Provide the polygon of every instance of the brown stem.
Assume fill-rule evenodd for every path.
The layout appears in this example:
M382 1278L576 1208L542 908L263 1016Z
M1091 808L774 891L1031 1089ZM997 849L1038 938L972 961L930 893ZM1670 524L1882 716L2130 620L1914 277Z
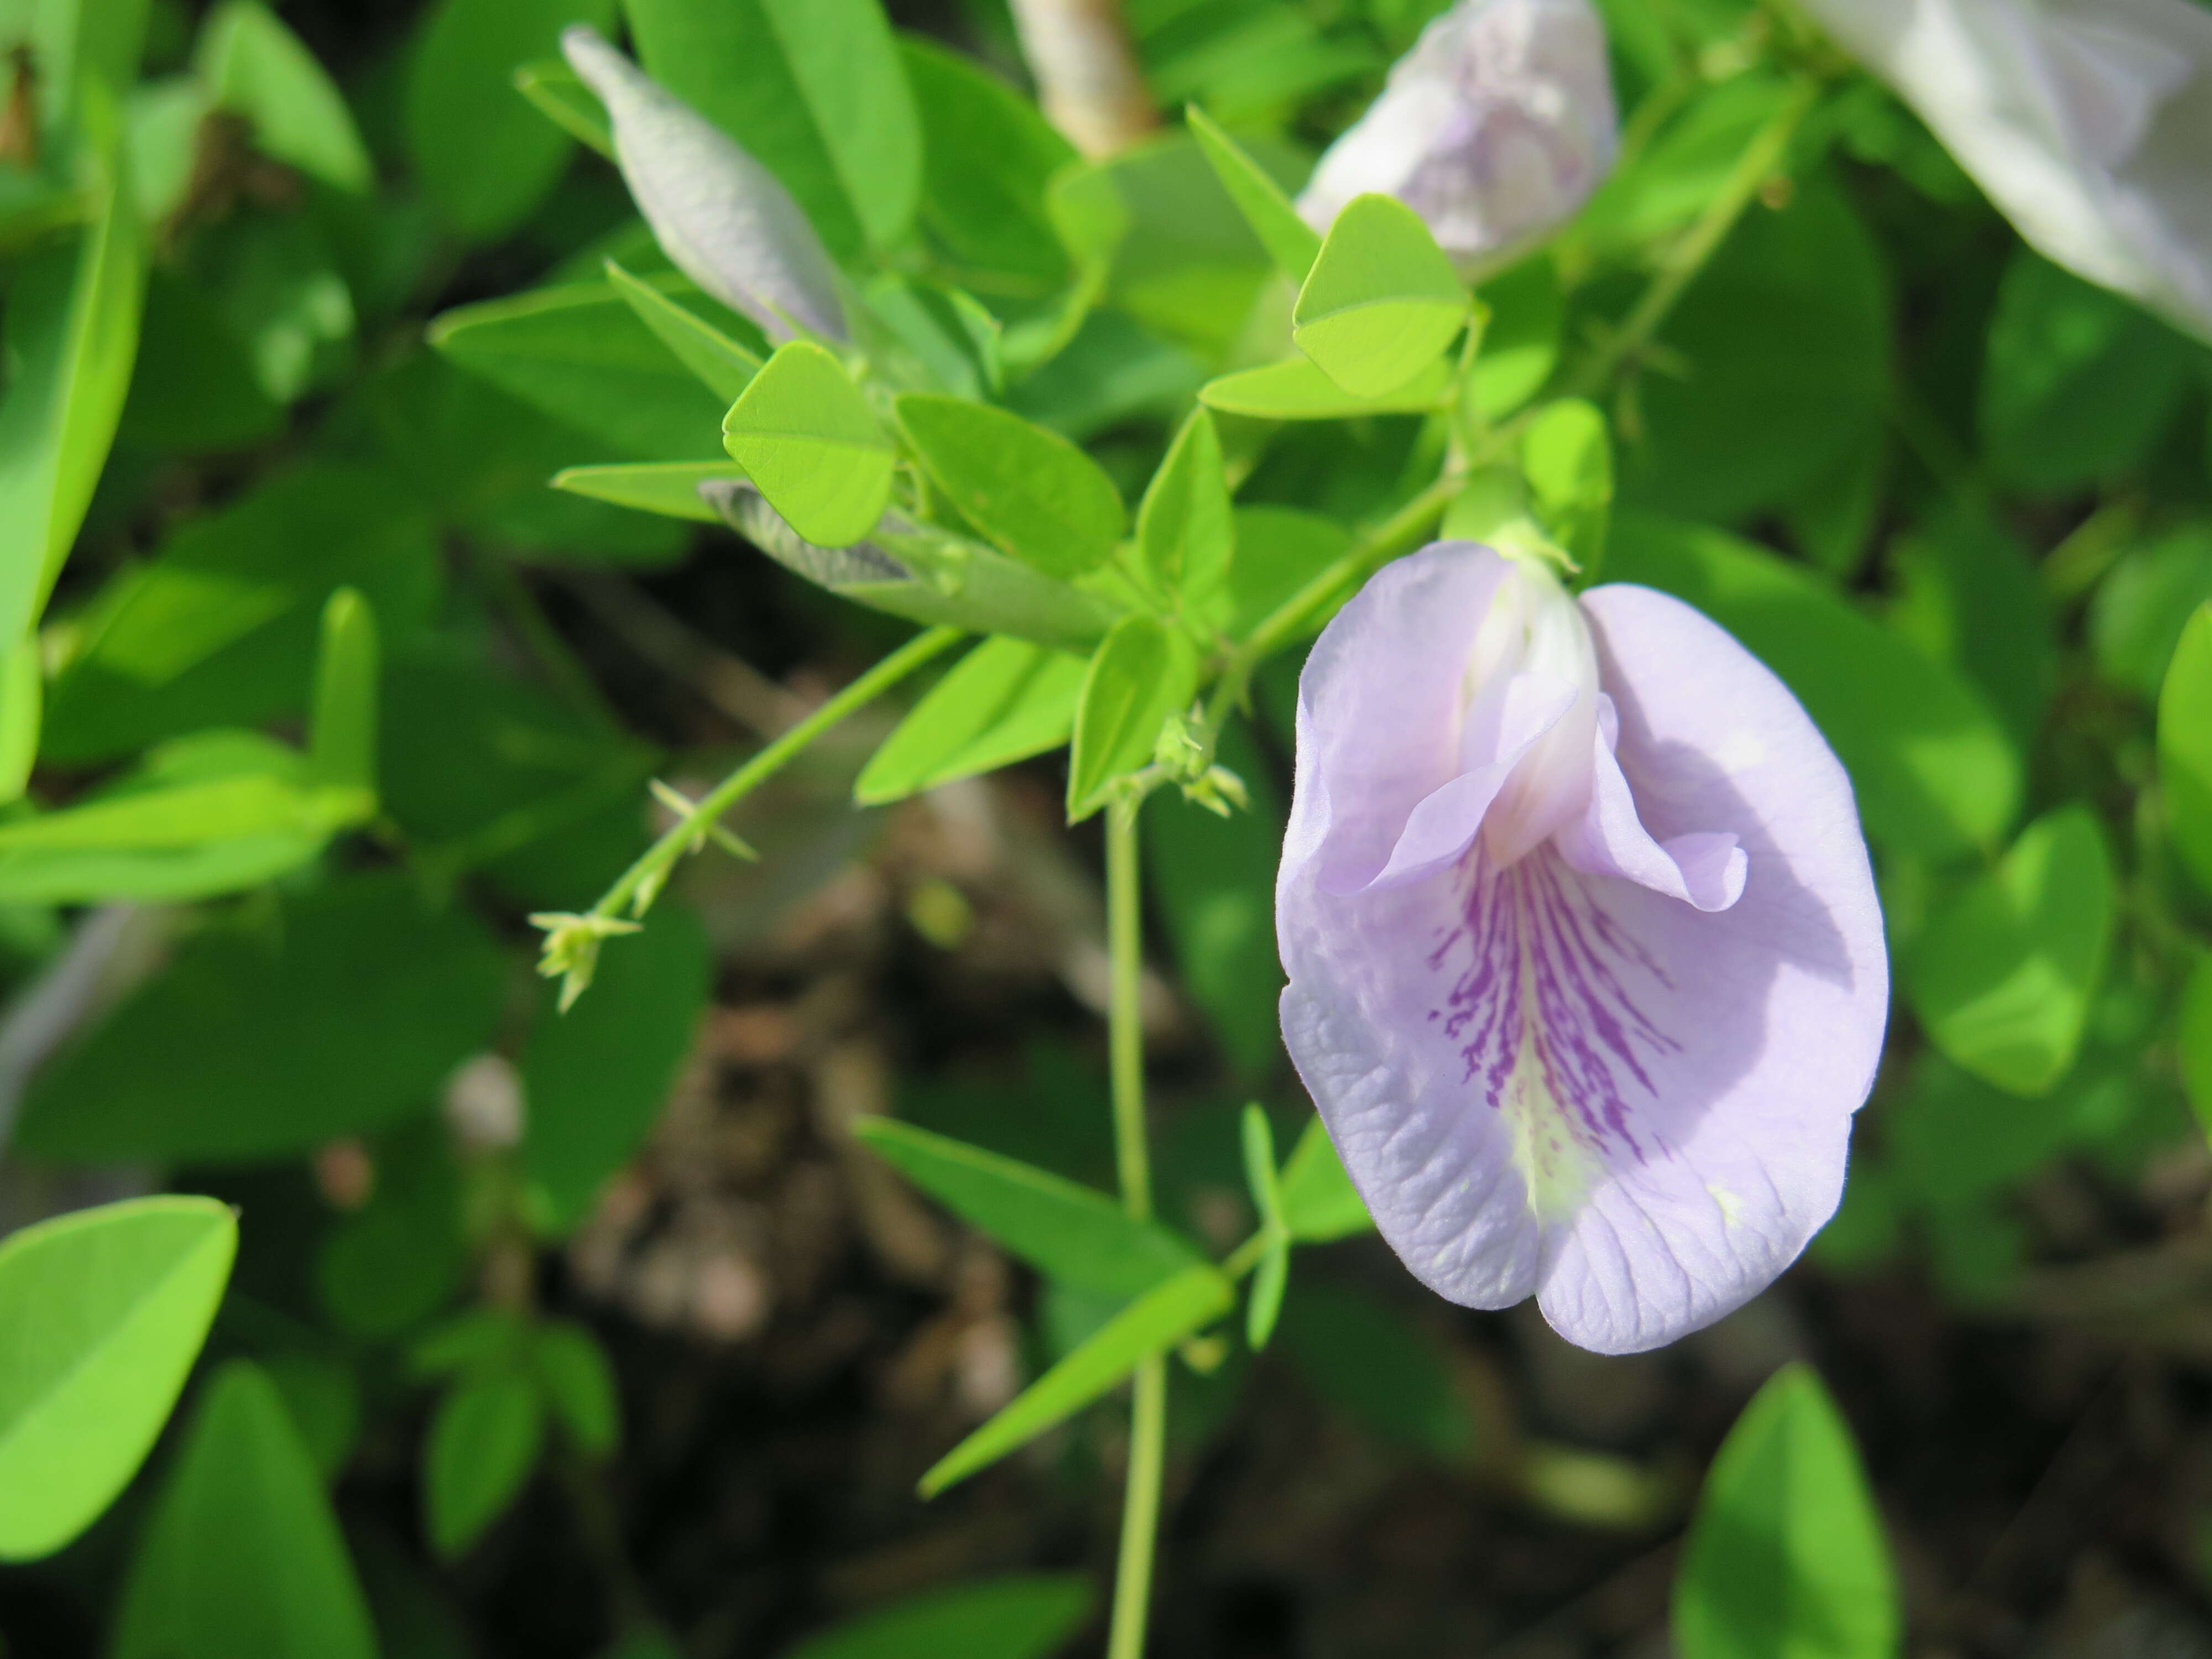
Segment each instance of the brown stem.
M1137 58L1119 0L1010 0L1024 54L1037 84L1041 103L1048 118L1085 156L1097 157L1127 148L1156 127L1158 118Z

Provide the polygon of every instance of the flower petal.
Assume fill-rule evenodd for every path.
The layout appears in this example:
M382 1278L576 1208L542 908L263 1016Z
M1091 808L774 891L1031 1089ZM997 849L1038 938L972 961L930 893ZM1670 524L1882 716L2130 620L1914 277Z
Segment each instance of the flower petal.
M703 117L650 78L586 25L575 25L562 33L562 46L569 64L609 109L620 168L641 210L671 261L709 295L757 322L774 342L792 338L796 324L819 335L842 340L846 332L833 265L802 210L773 173Z
M1610 697L1600 696L1599 728L1594 738L1592 800L1583 817L1559 831L1553 840L1567 865L1583 874L1618 876L1708 912L1729 908L1741 895L1748 863L1735 834L1715 830L1686 833L1662 843L1654 840L1640 821L1632 793L1615 756L1618 716Z

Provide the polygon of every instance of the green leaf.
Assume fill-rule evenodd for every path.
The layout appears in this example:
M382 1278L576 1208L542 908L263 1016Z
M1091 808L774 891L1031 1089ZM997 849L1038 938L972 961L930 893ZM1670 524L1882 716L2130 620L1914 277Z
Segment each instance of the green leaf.
M1104 1395L1141 1362L1203 1328L1230 1310L1235 1302L1233 1285L1217 1268L1200 1263L1167 1279L1132 1303L926 1473L918 1486L922 1497L930 1498L997 1461Z
M1571 398L1547 403L1537 414L1522 434L1521 459L1532 500L1547 528L1582 568L1583 580L1590 580L1602 562L1614 481L1611 440L1604 415L1586 399Z
M371 188L374 168L340 91L313 54L260 0L225 0L203 22L195 54L197 72L217 106L247 118L254 147L263 154L337 190L359 193Z
M263 390L244 343L219 304L203 284L181 271L156 265L149 270L143 311L139 346L118 427L118 438L127 445L194 454L222 453L273 436L283 423L283 408Z
M922 184L922 132L898 50L878 0L724 0L705 6L690 0L627 0L624 9L642 65L652 76L728 133L772 170L791 191L831 251L844 258L896 246L913 221Z
M1246 1106L1241 1120L1242 1148L1248 1186L1267 1240L1248 1297L1246 1330L1248 1346L1255 1352L1266 1348L1280 1312L1288 1278L1290 1242L1275 1164L1272 1132L1265 1112L1255 1103Z
M428 617L442 580L442 557L433 521L391 473L366 467L312 462L269 473L258 486L220 508L187 519L148 560L122 568L77 617L78 644L49 690L42 753L48 763L78 764L109 759L177 734L218 726L253 726L306 713L320 649L320 618L331 594L343 586L356 589L374 610L381 631L398 635Z
M602 1346L586 1327L570 1321L550 1321L537 1326L531 1334L530 1358L538 1383L551 1411L579 1449L591 1457L605 1457L617 1449L621 1436L621 1403L612 1367Z
M1201 405L1185 421L1147 489L1138 514L1137 539L1142 563L1165 592L1194 614L1202 615L1225 592L1236 543L1233 509L1218 429L1210 413Z
M1304 222L1282 186L1202 110L1194 105L1185 112L1188 126L1224 186L1279 270L1295 283L1304 283L1322 247L1322 238Z
M1283 1055L1278 1004L1282 985L1274 927L1273 886L1286 813L1271 765L1240 723L1221 732L1217 759L1245 783L1249 805L1224 819L1188 801L1176 790L1156 791L1145 806L1146 870L1185 987L1207 1015L1240 1078L1257 1082L1279 1066Z
M442 1117L419 1112L372 1145L375 1179L369 1201L331 1226L313 1263L314 1285L331 1324L347 1335L374 1340L388 1340L410 1329L446 1305L459 1288L472 1249L464 1232L467 1200L452 1137Z
M2057 678L2052 618L2035 565L2020 542L1983 509L1958 501L1893 542L1888 551L1901 580L1891 623L1932 657L1954 665L1976 682L2002 718L2023 756L2032 750Z
M1477 295L1487 314L1468 380L1468 391L1476 409L1487 421L1497 422L1516 411L1548 381L1558 359L1565 321L1565 301L1556 269L1547 257L1540 254L1524 259L1503 274L1485 282Z
M450 1559L467 1551L518 1496L537 1463L543 1442L543 1404L528 1376L504 1371L463 1379L444 1395L434 1417L424 1448L423 1479L426 1528L436 1553Z
M1046 574L1065 579L1082 574L1109 560L1122 532L1126 515L1120 493L1099 465L1069 441L1002 410L941 396L911 393L897 400L897 418L933 479L980 533L1006 553Z
M723 422L724 445L769 503L806 540L834 549L858 542L874 528L888 503L896 453L862 395L834 356L811 342L793 341L781 346L729 410Z
M301 1351L280 1353L262 1362L325 1485L334 1483L343 1470L359 1441L362 1409L361 1389L353 1370L342 1362Z
M605 263L605 272L619 295L668 349L725 404L737 398L762 366L762 358L690 309L609 258Z
M2179 1065L2185 1088L2199 1124L2207 1134L2212 1137L2212 956L2200 960L2185 983L2180 1000L2178 1025Z
M615 0L441 0L424 24L409 65L403 114L410 157L428 197L447 224L465 240L496 241L521 224L555 185L570 155L569 137L534 111L514 88L518 66L558 54L560 33L566 25L586 22L603 31L613 27Z
M0 805L20 799L25 792L39 752L45 695L45 677L40 641L34 635L0 655Z
M1848 1428L1813 1370L1795 1363L1776 1373L1749 1404L1715 1457L1686 1544L1674 1589L1672 1632L1681 1659L1893 1659L1899 1640L1898 1596L1881 1525Z
M2159 770L2172 836L2183 860L2206 890L2212 892L2212 600L2199 606L2185 628L2166 673L2158 706Z
M1474 1421L1451 1370L1449 1358L1430 1333L1389 1302L1324 1282L1303 1280L1286 1299L1281 1333L1284 1349L1314 1391L1385 1443L1414 1451L1451 1468L1471 1463L1476 1449Z
M1398 391L1435 362L1468 320L1470 295L1417 213L1393 198L1370 193L1356 198L1340 212L1298 295L1293 314L1293 339L1335 385L1355 397L1374 398Z
M88 1037L40 1073L29 1090L17 1136L25 1151L64 1162L239 1161L287 1157L336 1138L388 1125L421 1109L453 1067L488 1044L499 1016L506 977L501 953L465 913L426 914L405 876L396 872L355 876L284 902L277 925L264 934L248 920L210 925L185 941L165 971L146 982Z
M521 1065L528 1113L521 1161L539 1225L564 1233L586 1218L605 1181L637 1151L666 1103L694 1038L709 991L710 955L704 933L691 913L671 904L656 912L651 929L603 957L588 996L563 1014L557 1011L558 987L544 982Z
M1796 569L1759 548L1719 532L1626 512L1614 520L1607 576L1670 592L1705 611L1773 670L1799 698L1850 771L1868 833L1893 850L1944 858L1996 844L2017 811L2022 784L2020 762L2002 724L1978 691Z
M2183 631L2199 606L2212 598L2212 520L2184 525L2124 553L2095 590L2089 610L2088 633L2099 670L2107 679L2154 704Z
M923 173L920 212L921 227L956 266L1022 278L1041 285L1056 284L1065 277L1069 263L1046 207L1046 190L1054 173L1074 160L1074 152L1029 100L973 61L921 36L908 34L899 41L923 129Z
M1220 412L1284 421L1350 419L1376 414L1425 412L1437 409L1448 399L1451 390L1450 365L1443 360L1433 361L1403 384L1376 398L1356 396L1338 386L1310 359L1298 357L1219 377L1200 388L1200 398L1207 406Z
M2076 805L2047 814L2028 826L1996 868L1977 878L1929 920L1911 945L1903 975L1915 1008L1936 1044L1961 1066L2017 1095L2039 1095L2051 1090L2072 1066L2104 969L2114 925L2115 880L2103 834L2090 811Z
M552 287L450 310L434 320L427 331L430 343L451 360L528 404L640 460L697 459L712 454L724 404L678 362L611 283L595 282Z
M112 1648L112 1659L374 1659L378 1650L370 1613L312 1457L270 1378L251 1361L233 1360L216 1371L205 1385L129 1572Z
M514 73L514 88L557 127L609 161L616 158L611 123L604 105L566 63L555 58L519 64Z
M1241 638L1352 548L1352 532L1334 520L1297 509L1273 506L1239 507L1235 513L1237 556L1231 567L1232 617L1228 632ZM1309 631L1318 631L1317 621Z
M1352 1187L1323 1123L1318 1115L1310 1119L1282 1173L1280 1183L1285 1224L1295 1240L1309 1243L1328 1242L1372 1229L1374 1224L1357 1190Z
M998 637L986 640L933 686L872 757L854 786L854 799L862 805L884 805L953 780L983 773L1059 747L1069 740L1086 664L1082 659L1018 639Z
M2046 496L2067 494L2143 465L2207 355L2131 301L2061 269L2021 246L2003 276L1984 357L1978 423L1990 463L2002 482L2021 492Z
M333 593L325 607L321 624L321 641L309 727L309 775L318 787L374 793L380 654L374 616L365 599L355 590L344 587Z
M1188 706L1196 692L1200 665L1196 649L1184 635L1146 615L1125 617L1107 635L1091 660L1079 696L1066 800L1070 823L1086 817L1103 806L1112 783L1150 763L1164 721Z
M22 640L38 619L75 540L105 462L126 396L137 347L147 258L144 236L121 169L112 106L96 89L86 100L90 155L95 169L86 227L72 241L41 248L19 261L13 276L0 341L9 369L0 400L0 640Z
M1135 1297L1203 1261L1193 1246L1160 1225L1133 1219L1106 1194L1020 1162L890 1119L865 1116L855 1122L854 1133L928 1193L1039 1272L1081 1290L1116 1299Z
M570 467L557 472L550 481L554 488L625 507L694 522L719 524L721 516L701 496L699 485L714 481L734 481L743 476L733 463L709 461L600 465Z
M932 1589L861 1615L803 1641L782 1659L923 1659L923 1656L958 1656L960 1659L1052 1659L1079 1633L1090 1618L1095 1597L1088 1579L1073 1574L1020 1574Z
M67 1544L102 1512L135 1473L168 1416L215 1313L235 1253L237 1224L228 1207L207 1199L158 1196L75 1212L18 1231L0 1243L0 1325L9 1335L0 1357L0 1559L20 1561L46 1556Z

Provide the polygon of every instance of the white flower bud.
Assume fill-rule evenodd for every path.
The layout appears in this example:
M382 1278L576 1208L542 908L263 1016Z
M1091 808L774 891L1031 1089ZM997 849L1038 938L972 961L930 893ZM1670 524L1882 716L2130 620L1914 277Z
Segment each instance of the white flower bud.
M1810 9L1912 106L2031 246L2076 274L2132 296L2199 337L2212 340L2212 13L2190 0L1807 0Z
M1394 67L1381 98L1326 152L1297 204L1307 222L1322 232L1352 197L1371 191L1395 196L1419 213L1443 247L1468 275L1498 263L1572 216L1610 170L1618 148L1617 119L1602 24L1588 0L1462 0L1428 26L1412 51Z
M846 331L831 261L803 211L772 172L707 119L648 76L587 26L575 25L562 33L562 46L569 64L609 110L618 164L641 211L671 261L709 295L758 323L773 342L793 337L794 323L827 337L843 339Z

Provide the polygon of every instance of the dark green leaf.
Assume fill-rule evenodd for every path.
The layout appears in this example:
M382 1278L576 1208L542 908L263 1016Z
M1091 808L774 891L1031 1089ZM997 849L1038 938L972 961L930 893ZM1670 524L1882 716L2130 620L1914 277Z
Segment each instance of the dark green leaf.
M611 258L605 261L606 274L618 294L669 350L725 404L737 398L763 365L760 356L649 282L635 276Z
M1474 1421L1452 1374L1448 1357L1431 1336L1391 1304L1325 1283L1303 1281L1291 1291L1284 1311L1281 1336L1285 1351L1318 1395L1384 1441L1424 1455L1449 1467L1465 1467L1475 1451Z
M621 1403L611 1364L597 1339L582 1324L556 1320L538 1326L532 1333L529 1351L537 1381L553 1413L580 1449L593 1457L608 1455L617 1449L621 1438Z
M2212 600L2197 607L2176 647L2160 695L2158 715L2159 768L2172 838L2185 861L2207 890L2212 890Z
M1557 362L1565 319L1565 304L1557 272L1549 258L1540 254L1525 259L1499 276L1483 282L1477 296L1488 313L1481 331L1479 350L1469 377L1469 389L1475 405L1486 419L1498 421L1514 412L1545 385Z
M908 35L900 43L924 131L921 226L955 264L1050 285L1064 278L1069 264L1045 208L1045 190L1054 173L1074 159L1074 153L1030 101L970 60L920 36Z
M445 1394L434 1417L424 1449L423 1480L427 1531L438 1554L450 1559L466 1551L514 1500L536 1465L543 1440L543 1407L538 1392L526 1375L501 1372L464 1379Z

